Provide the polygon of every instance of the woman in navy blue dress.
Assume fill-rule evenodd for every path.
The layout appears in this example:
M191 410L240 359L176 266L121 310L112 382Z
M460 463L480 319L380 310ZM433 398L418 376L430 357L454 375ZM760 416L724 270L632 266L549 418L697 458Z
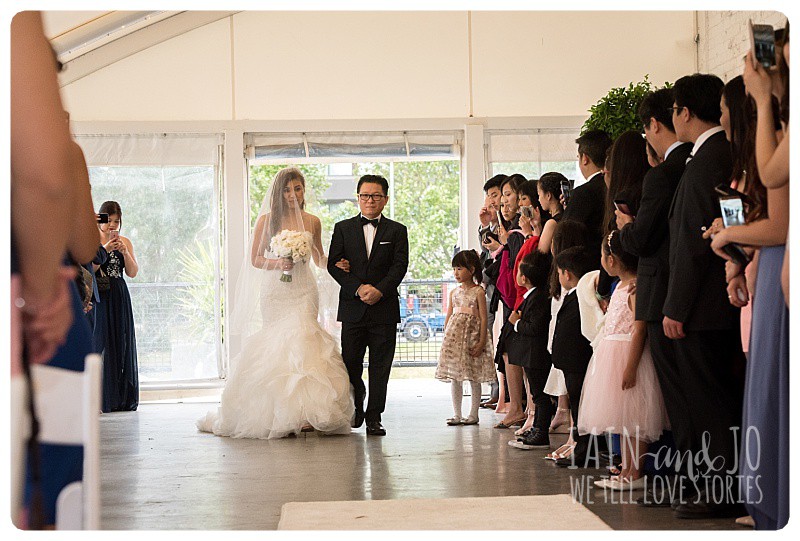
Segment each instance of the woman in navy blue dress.
M119 234L122 223L122 210L116 201L106 201L101 205L99 213L109 213L109 223L99 225L102 243L108 252L108 260L98 268L98 283L102 283L102 274L108 277L109 289L100 288L100 302L95 306L96 314L96 323L94 331L94 345L103 356L103 385L102 412L123 411L134 411L138 408L139 394L138 369L134 323L131 298L122 272L132 278L138 273L138 267L130 240Z

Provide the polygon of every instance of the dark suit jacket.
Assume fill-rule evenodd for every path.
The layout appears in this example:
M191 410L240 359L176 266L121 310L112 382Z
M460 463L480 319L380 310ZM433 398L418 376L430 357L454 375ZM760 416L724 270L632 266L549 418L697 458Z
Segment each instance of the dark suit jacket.
M546 288L536 288L523 302L520 306L521 318L517 324L517 330L507 321L503 330L507 335L505 346L509 360L513 364L531 369L550 369L550 355L547 350L550 315L550 302Z
M362 224L359 215L335 224L329 252L328 273L341 285L337 321L350 323L365 322L380 324L400 323L398 288L407 271L409 256L409 249L407 229L404 225L382 216L376 230L370 256L368 259ZM383 296L379 302L371 306L361 301L356 292L362 284L369 284L380 290ZM335 266L336 262L343 258L350 262L350 272L345 272Z
M605 229L604 223L606 194L607 190L603 173L599 171L589 179L589 181L574 190L571 198L563 213L563 220L570 220L579 221L585 224L588 230L587 247L589 252L596 255L594 268L601 270L598 284L598 293L605 296L610 295L613 280L600 265L600 255L603 236Z
M552 347L552 362L555 367L563 371L574 372L585 372L592 356L593 351L590 343L583 335L581 331L581 321L577 291L573 290L565 297L557 315Z
M732 166L730 146L722 131L711 136L700 148L694 157L686 166L678 186L669 215L669 252L670 272L667 295L663 309L664 315L684 323L684 330L691 331L726 330L735 329L739 324L739 311L729 303L726 289L724 260L712 252L709 241L702 238L701 228L710 226L713 220L721 215L718 199L714 189L719 184L728 182L731 177Z
M672 150L665 161L647 172L643 182L641 203L634 222L627 225L620 231L620 240L624 249L628 252L639 257L637 274L636 319L642 321L660 322L663 318L663 307L667 292L669 276L669 228L668 217L670 207L693 145L689 143L684 143Z
M599 252L604 229L603 222L605 211L606 188L604 176L601 172L596 174L586 183L575 189L563 213L563 220L571 220L583 222L587 227L589 236L588 240L590 249L597 252L599 262Z

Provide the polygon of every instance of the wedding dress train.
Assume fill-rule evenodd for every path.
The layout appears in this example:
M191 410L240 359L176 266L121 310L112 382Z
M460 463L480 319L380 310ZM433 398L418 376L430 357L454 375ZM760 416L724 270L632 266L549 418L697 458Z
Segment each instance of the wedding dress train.
M304 263L295 265L292 282L280 281L281 271L265 271L260 293L262 329L246 337L223 393L220 407L198 420L197 427L202 431L235 438L273 439L300 432L306 423L326 434L348 434L354 410L348 375L335 340L318 322L318 290L309 265Z

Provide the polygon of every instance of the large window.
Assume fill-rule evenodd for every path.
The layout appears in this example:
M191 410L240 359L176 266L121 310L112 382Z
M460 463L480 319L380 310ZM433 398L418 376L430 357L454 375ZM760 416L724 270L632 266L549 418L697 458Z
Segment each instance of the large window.
M358 178L365 174L379 174L389 181L391 195L383 214L408 226L410 246L409 279L439 279L450 272L450 262L458 239L460 190L460 148L458 134L450 132L443 134L358 134L294 135L299 141L291 144L292 135L251 135L248 150L251 229L276 171L290 165L300 168L316 194L317 206L311 210L321 218L324 231L331 233L335 222L357 215L356 189ZM330 238L324 238L323 243L327 246Z
M432 366L436 364L441 343L448 288L452 287L451 262L458 239L460 192L460 133L436 133L280 135L255 134L248 136L250 216L251 229L273 178L279 169L290 165L300 168L317 197L316 205L309 210L321 218L324 233L323 243L327 249L334 223L359 213L356 197L357 180L364 174L379 174L389 181L389 199L383 215L407 225L409 234L409 270L400 292L402 322L398 327L398 345L395 358L396 365Z
M576 185L582 184L584 180L578 168L576 139L579 134L579 130L561 129L538 129L534 130L508 130L500 131L486 130L487 161L490 175L519 173L530 179L537 179L544 173L553 171L562 173Z
M123 214L122 234L131 239L140 269L136 278L126 278L131 295L135 322L140 380L144 383L211 379L219 377L221 329L220 268L219 139L215 136L159 136L77 137L87 156L94 202L97 209L104 201L113 200L120 204Z

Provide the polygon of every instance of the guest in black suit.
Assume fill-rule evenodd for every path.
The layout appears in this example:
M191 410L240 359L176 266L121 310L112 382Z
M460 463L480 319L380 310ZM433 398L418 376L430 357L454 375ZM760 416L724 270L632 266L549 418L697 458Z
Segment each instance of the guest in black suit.
M550 396L545 393L544 389L551 367L550 355L547 348L550 313L550 302L548 294L548 283L552 256L535 250L524 257L519 266L516 282L527 289L523 301L518 310L511 313L504 331L508 337L505 343L507 349L509 362L523 367L529 386L530 393L535 407L534 421L531 429L523 434L519 442L510 442L511 445L523 449L530 449L540 447L549 447L549 425L555 409Z
M552 346L552 365L563 371L568 394L573 423L572 436L575 446L571 457L562 459L562 465L587 466L590 459L589 452L590 434L577 435L578 415L582 387L587 368L593 353L591 345L581 332L581 320L576 288L581 277L594 268L594 262L584 246L575 246L561 251L555 256L555 261L559 282L565 292L564 300L557 314Z
M616 223L620 231L620 240L624 250L639 257L637 272L637 289L635 313L638 320L646 322L650 346L666 407L673 427L690 418L682 392L674 392L682 387L680 377L675 364L674 342L664 334L662 310L667 293L669 274L669 209L692 147L691 143L678 141L672 119L673 90L666 88L648 94L642 101L638 113L643 125L648 144L662 161L647 172L644 178L641 201L635 216L616 210ZM643 504L660 502L669 503L669 499L659 494L641 500Z
M601 130L590 130L575 140L578 147L579 168L587 183L574 189L570 199L566 202L563 219L579 221L585 224L589 231L589 249L597 255L596 259L595 268L601 270L598 292L605 296L610 296L612 281L600 266L601 245L605 230L604 219L607 187L603 173L606 156L613 143L609 134Z
M574 189L570 198L565 203L564 219L580 221L587 225L590 233L590 247L597 248L598 260L603 232L603 218L605 211L605 197L607 188L603 175L603 168L607 152L613 143L611 137L605 132L601 130L592 130L583 134L575 141L578 146L579 169L586 180L584 184Z
M353 427L358 428L366 418L368 435L385 435L385 430L381 424L381 415L385 408L387 386L395 350L397 324L400 320L398 288L406 273L408 265L408 239L406 227L381 215L388 198L388 183L385 178L375 175L364 175L358 182L358 198L361 214L335 224L329 252L328 271L341 287L337 320L342 322L342 354L354 391L355 413ZM370 352L369 370L369 396L366 412L364 406L366 390L362 377L364 356L368 347ZM341 263L346 263L349 271L342 270Z
M502 174L498 174L489 179L484 185L485 201L483 206L480 210L479 217L481 224L478 231L478 238L481 246L480 257L482 268L491 263L490 250L483 244L488 235L496 237L499 229L498 214L501 205L500 201L502 194L501 189L504 182L508 177ZM486 291L486 296L489 321L488 319L489 330L493 326L495 314L498 308L500 297L495 285L496 277L491 277L484 272L482 283Z
M497 237L499 226L498 213L500 209L501 189L503 183L508 177L502 174L498 174L489 179L484 185L485 201L483 206L480 210L479 217L481 224L478 231L479 242L481 246L480 254L480 262L482 271L482 284L486 292L488 327L491 335L500 300L500 294L496 287L496 275L491 275L484 270L493 263L489 250L484 244L484 240L489 236ZM491 394L489 399L481 403L481 407L492 407L496 405L499 398L499 388L498 381L494 381L491 385Z
M744 361L739 328L739 310L728 302L723 260L715 255L700 231L721 215L715 185L729 182L732 168L730 146L719 123L722 81L714 75L695 74L678 79L674 87L673 122L678 140L694 144L669 212L669 256L670 268L667 293L663 309L663 333L674 342L674 365L680 383L665 394L682 397L688 418L672 418L676 444L681 452L690 451L694 458L724 459L725 467L718 471L703 464L696 473L705 476L696 483L698 499L674 506L678 518L703 518L729 515L742 512L735 503L738 498L738 481L725 472L737 459L737 434L741 425L743 382L734 376L734 366ZM716 503L704 482L716 479L731 488L721 503ZM703 436L706 431L708 440L704 449Z

